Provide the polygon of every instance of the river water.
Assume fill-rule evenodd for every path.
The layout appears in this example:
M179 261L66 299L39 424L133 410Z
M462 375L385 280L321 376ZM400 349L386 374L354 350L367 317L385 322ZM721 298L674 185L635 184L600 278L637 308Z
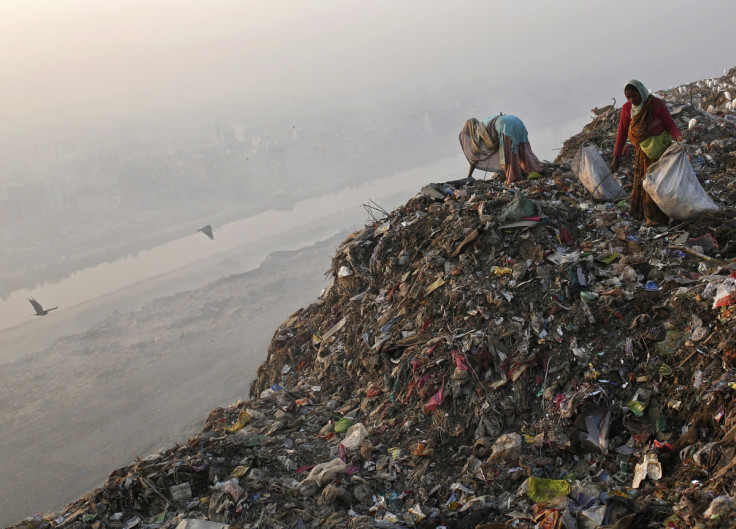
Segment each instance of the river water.
M10 360L30 351L9 350L13 343L17 346L17 334L39 330L39 318L35 317L27 298L36 297L46 308L58 305L59 309L41 318L46 322L65 310L69 310L92 299L105 296L151 278L176 272L206 262L211 263L213 274L184 279L169 292L156 292L157 296L171 294L178 290L198 288L221 277L254 269L273 251L291 250L307 246L343 231L352 231L372 220L363 205L372 201L385 210L390 210L404 203L427 183L463 178L468 163L460 156L439 160L429 165L395 173L391 176L367 182L359 187L347 188L322 196L299 201L291 210L268 211L214 228L214 241L201 234L197 233L121 259L81 270L58 282L42 284L34 288L14 291L5 299L0 301L0 362ZM44 325L44 343L49 345L57 337ZM137 302L141 305L151 297L143 295ZM100 320L110 313L98 312L95 316ZM238 259L227 258L234 252L238 253ZM85 326L97 323L86 319ZM138 307L124 306L127 311Z

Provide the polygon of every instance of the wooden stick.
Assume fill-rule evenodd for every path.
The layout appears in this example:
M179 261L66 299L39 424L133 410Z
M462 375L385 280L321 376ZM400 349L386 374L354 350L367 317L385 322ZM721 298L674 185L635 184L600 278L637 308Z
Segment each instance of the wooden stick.
M680 368L693 356L699 351L695 350L682 361L678 366L678 368Z
M700 258L706 261L711 262L720 266L727 266L727 263L718 259L711 257L696 251L684 246L675 245L669 247L676 250L680 250Z

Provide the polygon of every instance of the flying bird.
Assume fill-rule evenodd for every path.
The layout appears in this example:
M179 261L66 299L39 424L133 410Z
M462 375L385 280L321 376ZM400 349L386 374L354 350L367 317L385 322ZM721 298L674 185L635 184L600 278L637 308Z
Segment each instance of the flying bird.
M58 308L58 306L51 308L47 309L43 309L42 305L33 298L29 298L29 301L35 310L36 312L35 316L40 316L47 315L49 311L54 310Z
M196 231L204 233L207 236L212 240L214 240L212 226L208 224Z

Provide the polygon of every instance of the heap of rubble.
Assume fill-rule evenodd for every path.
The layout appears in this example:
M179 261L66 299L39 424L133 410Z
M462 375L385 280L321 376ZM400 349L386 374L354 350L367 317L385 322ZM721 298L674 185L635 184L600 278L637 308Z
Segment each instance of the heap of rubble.
M59 512L24 520L16 528L215 528L225 526L249 528L462 528L731 527L736 516L736 325L735 110L728 90L736 96L736 69L721 78L661 91L680 129L687 132L687 148L702 185L721 210L707 217L650 228L627 216L627 202L596 203L570 170L570 160L581 145L593 142L609 162L620 110L602 111L581 133L569 139L554 163L544 163L544 176L507 188L499 180L463 180L428 185L398 210L381 215L338 246L329 271L334 281L313 304L292 314L275 333L266 358L251 386L251 399L211 411L202 432L186 443L112 472L104 485ZM623 160L620 176L625 183L633 160Z

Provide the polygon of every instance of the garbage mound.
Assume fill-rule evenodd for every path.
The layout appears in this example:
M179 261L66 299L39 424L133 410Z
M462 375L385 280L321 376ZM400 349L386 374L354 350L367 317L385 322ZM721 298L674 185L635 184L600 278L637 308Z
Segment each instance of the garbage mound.
M654 229L628 217L627 202L596 202L571 171L570 161L582 144L594 143L609 163L619 115L615 108L600 114L581 133L569 139L555 163L544 163L544 172L509 188L496 179L430 183L398 210L376 213L375 220L351 235L336 249L329 272L334 281L314 303L291 314L276 332L251 387L249 400L211 411L201 432L184 444L113 471L103 485L60 512L27 519L14 526L20 528L247 528L545 528L732 527L736 518L736 218L734 211L736 134L730 97L723 96L724 84L736 95L736 73L660 93L683 130L688 130L687 149L701 185L719 207L719 212ZM631 159L624 161L619 176L624 184Z

